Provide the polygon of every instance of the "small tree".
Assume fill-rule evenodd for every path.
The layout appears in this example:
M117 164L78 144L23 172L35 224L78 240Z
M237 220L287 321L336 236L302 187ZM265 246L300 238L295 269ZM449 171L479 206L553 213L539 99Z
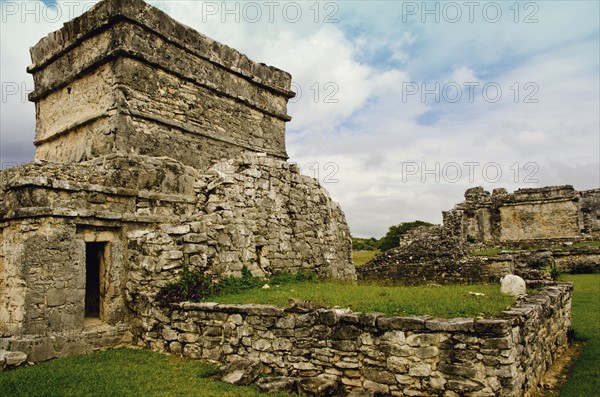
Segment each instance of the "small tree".
M352 247L354 251L374 251L379 249L379 242L375 237L367 238L358 238L352 237Z
M423 221L418 220L411 222L404 222L394 226L391 226L385 236L381 238L379 246L380 250L383 251L399 246L400 237L405 234L409 231L415 228L422 226L433 226L433 224Z

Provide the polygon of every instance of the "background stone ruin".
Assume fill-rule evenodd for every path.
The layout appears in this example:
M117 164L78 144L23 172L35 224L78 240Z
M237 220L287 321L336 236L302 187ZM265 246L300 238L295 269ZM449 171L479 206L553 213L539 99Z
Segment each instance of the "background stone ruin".
M480 187L468 189L465 194L465 201L456 205L452 210L443 212L443 226L421 227L411 231L401 238L399 247L383 252L373 260L357 269L359 279L372 280L386 280L404 284L497 282L501 276L511 273L517 274L527 279L540 279L548 276L548 269L555 265L560 272L600 272L600 247L578 247L573 245L580 242L600 240L600 189L577 192L570 186L556 186L543 188L521 189L509 194L505 189L495 189L492 194ZM498 247L507 250L499 255L481 256L469 256L469 252Z
M142 1L106 0L41 40L31 51L35 90L29 97L36 105L35 162L3 171L0 175L0 348L26 352L33 362L128 342L155 308L154 296L162 286L177 279L184 268L217 275L239 275L243 265L259 277L279 271L310 271L329 278L354 279L350 235L343 212L316 180L302 175L297 167L286 162L285 131L291 76L284 71L249 60L246 56L179 23Z

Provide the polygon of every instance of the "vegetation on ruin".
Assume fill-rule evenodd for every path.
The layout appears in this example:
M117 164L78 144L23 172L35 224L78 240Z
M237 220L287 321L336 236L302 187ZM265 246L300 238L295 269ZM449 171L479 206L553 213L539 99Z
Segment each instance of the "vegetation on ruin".
M364 238L352 237L352 247L353 251L384 251L399 246L400 237L415 228L423 226L433 226L433 224L423 221L418 220L411 222L403 222L397 225L390 226L385 236L379 239L373 237L369 238Z
M577 242L570 246L565 246L565 245L549 247L548 249L551 250L567 250L580 248L595 247L600 247L600 241L583 241L581 242Z
M260 288L266 284L275 284L279 285L300 282L311 282L316 280L316 275L308 271L303 271L293 274L286 272L276 273L268 278L264 279L253 275L245 265L241 271L241 277L231 276L213 279L200 271L190 271L186 268L178 280L168 284L157 292L156 300L160 306L165 307L170 304L187 301L192 302L199 302L208 296L227 295L242 293L248 290Z
M497 314L509 306L514 302L514 298L502 295L498 285L462 285L427 287L428 286L408 287L381 286L372 284L358 285L336 281L297 281L283 284L271 283L268 289L251 289L238 293L213 295L204 300L222 303L248 303L269 304L281 307L290 307L289 298L309 301L316 305L331 307L348 308L360 312L379 312L389 315L406 316L425 315L448 318L455 317L489 317ZM469 292L483 293L485 296L477 296Z
M204 301L211 301L223 303L249 303L270 304L282 307L288 307L290 298L310 301L316 305L346 308L361 312L379 312L389 315L409 316L416 315L426 315L449 318L454 317L489 317L495 315L513 303L514 299L501 294L497 285L460 285L428 287L424 286L407 287L387 286L372 284L359 285L337 281L317 280L315 274L310 272L288 273L277 273L265 280L255 276L245 266L241 272L241 277L231 276L215 281L200 273L184 271L180 279L162 288L157 295L157 302L164 307L172 303L187 301L195 302ZM483 296L477 296L469 292L483 293ZM267 284L270 288L263 288Z
M567 251L581 248L600 247L600 241L582 241L569 245L559 245L544 247L539 247L530 250L541 251ZM528 250L525 248L520 249L516 248L494 247L495 248L490 248L473 251L468 255L473 256L494 256L498 255L503 252L522 252Z
M495 256L501 253L504 249L502 248L488 248L490 249L485 249L474 251L469 254L471 256Z
M587 274L585 275L562 275L561 279L574 283L574 292L572 304L572 325L575 332L575 339L585 343L582 353L568 377L567 383L561 390L560 397L576 397L597 395L600 388L600 274Z
M167 397L194 396L199 397L252 397L265 396L253 387L236 386L217 381L213 377L218 371L218 366L201 361L165 355L145 350L120 348L81 356L74 356L37 364L33 366L6 372L0 374L0 395L15 397L57 396L66 397L117 397L140 396ZM280 393L268 395L278 397L289 397L289 394Z

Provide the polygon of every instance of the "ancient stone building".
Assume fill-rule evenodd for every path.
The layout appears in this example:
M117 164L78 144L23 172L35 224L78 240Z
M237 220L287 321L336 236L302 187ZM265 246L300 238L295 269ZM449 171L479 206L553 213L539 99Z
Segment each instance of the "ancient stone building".
M520 189L510 194L504 189L495 189L492 194L479 187L466 190L465 201L456 205L452 210L443 212L444 226L453 235L470 242L481 242L487 244L535 243L536 241L544 244L549 240L569 240L573 241L600 237L600 189L578 192L571 186L551 186L551 187Z
M513 273L529 278L548 278L550 268L556 264L558 270L566 272L600 272L600 247L581 246L576 243L600 240L600 189L577 192L570 185L528 189L520 189L510 194L504 189L495 189L491 195L481 187L468 189L465 194L465 201L454 206L452 210L443 212L443 225L417 228L403 236L398 247L384 252L370 262L358 268L358 278L391 280L405 284L495 282L503 275ZM468 255L475 251L491 247L506 250L497 255Z
M36 106L35 162L3 171L0 175L0 347L26 352L32 362L127 342L149 326L145 321L156 308L154 298L161 286L176 279L184 268L222 275L238 274L244 265L258 276L280 271L310 270L322 276L354 279L349 232L343 213L317 181L302 175L297 167L286 161L285 130L287 100L292 97L289 73L250 60L246 56L181 24L141 0L105 0L40 41L31 51L35 91L29 96Z

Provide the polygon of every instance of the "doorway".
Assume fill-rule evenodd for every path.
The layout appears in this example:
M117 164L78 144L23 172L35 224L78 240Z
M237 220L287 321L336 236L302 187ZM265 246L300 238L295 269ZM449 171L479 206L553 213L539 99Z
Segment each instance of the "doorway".
M86 242L86 277L85 300L85 318L90 320L97 319L97 321L102 321L104 316L103 303L104 293L103 295L104 285L104 272L106 268L106 262L105 264L107 242Z

